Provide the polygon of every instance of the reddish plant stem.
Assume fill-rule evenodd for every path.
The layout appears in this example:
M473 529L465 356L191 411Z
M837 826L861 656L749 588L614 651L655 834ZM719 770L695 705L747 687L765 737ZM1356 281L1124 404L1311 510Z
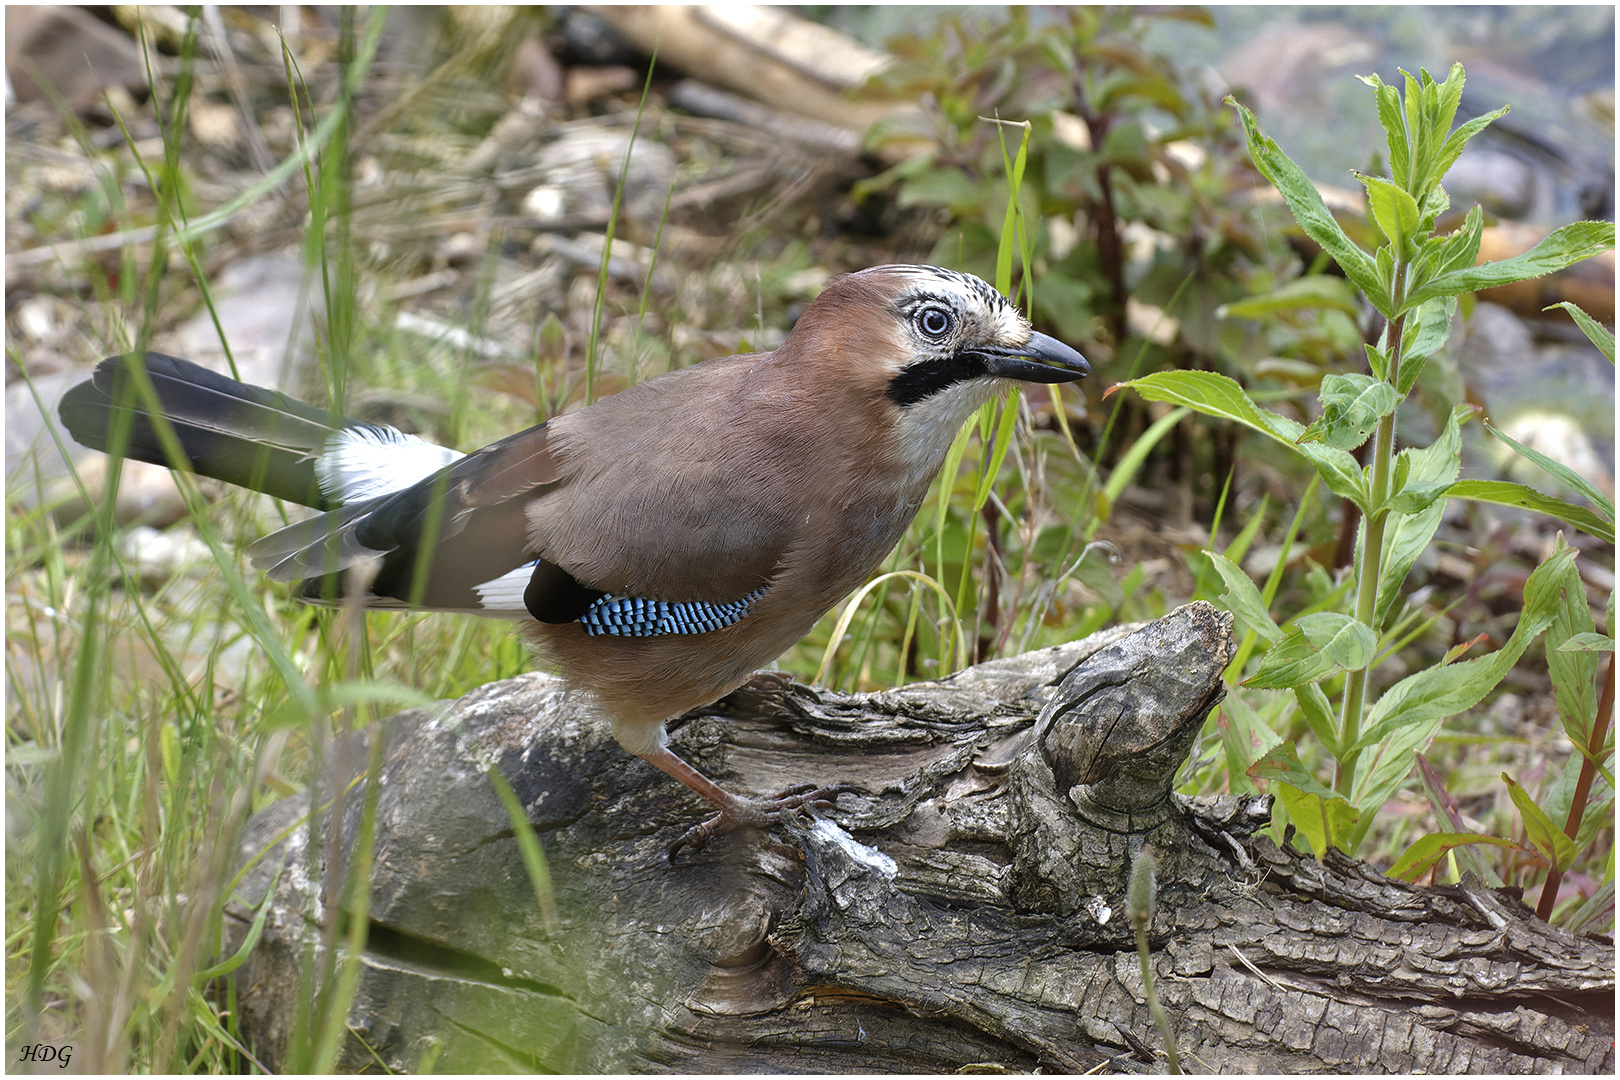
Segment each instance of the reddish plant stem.
M1614 705L1615 683L1615 655L1611 653L1606 675L1587 747L1588 753L1583 761L1564 830L1572 841L1576 839L1596 773L1596 761L1606 740ZM1543 921L1548 921L1554 908L1562 877L1562 872L1555 864L1550 870L1538 901L1537 914Z

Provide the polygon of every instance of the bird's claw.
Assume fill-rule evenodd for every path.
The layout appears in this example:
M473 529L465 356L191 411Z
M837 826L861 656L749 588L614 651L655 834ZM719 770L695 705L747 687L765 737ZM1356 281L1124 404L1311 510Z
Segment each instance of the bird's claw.
M847 784L819 785L805 783L790 787L772 797L755 799L733 796L717 815L689 829L673 842L668 850L668 856L672 861L682 848L702 849L710 838L728 833L742 826L761 827L777 823L783 810L796 809L807 806L820 810L835 809L837 795L857 790Z

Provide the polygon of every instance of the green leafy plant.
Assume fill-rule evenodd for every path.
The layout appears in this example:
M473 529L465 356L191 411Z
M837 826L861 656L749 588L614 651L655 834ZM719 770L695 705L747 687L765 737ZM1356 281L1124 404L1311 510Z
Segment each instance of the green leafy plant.
M1159 372L1123 383L1147 398L1238 423L1308 460L1329 490L1353 504L1362 514L1348 588L1339 602L1276 622L1259 590L1233 560L1208 553L1226 588L1224 600L1248 630L1245 652L1262 640L1266 646L1243 684L1249 688L1290 691L1299 714L1334 763L1330 785L1317 781L1290 744L1280 742L1247 771L1274 782L1289 815L1319 853L1330 845L1355 853L1380 807L1405 783L1415 758L1437 735L1445 719L1482 701L1537 637L1564 620L1573 629L1557 638L1590 648L1589 629L1574 612L1587 604L1570 547L1562 544L1526 581L1523 613L1502 649L1466 662L1454 652L1375 695L1370 676L1378 662L1397 647L1416 615L1397 616L1401 588L1415 562L1431 542L1448 499L1468 499L1534 509L1613 543L1613 506L1561 465L1532 457L1593 502L1587 507L1508 482L1460 479L1460 426L1472 411L1467 405L1451 409L1433 443L1396 450L1396 408L1411 393L1426 360L1446 342L1459 295L1551 272L1614 247L1613 223L1583 222L1561 227L1521 257L1476 265L1484 217L1477 206L1447 235L1435 223L1450 207L1441 179L1471 138L1505 110L1479 117L1451 130L1466 76L1460 64L1439 84L1426 72L1405 78L1404 92L1368 77L1389 148L1390 177L1358 175L1366 191L1375 247L1369 252L1345 233L1305 174L1259 128L1251 111L1234 101L1255 166L1279 190L1302 230L1325 251L1385 321L1377 342L1365 347L1366 371L1322 377L1319 418L1307 425L1261 407L1236 381L1212 371ZM1521 789L1514 788L1531 840L1553 866L1566 867L1574 855L1537 822ZM1597 725L1577 720L1574 734L1597 770L1604 755ZM1592 684L1591 664L1571 663L1570 683ZM1371 439L1366 467L1353 454ZM1430 853L1452 841L1422 840Z
M1565 573L1563 604L1546 634L1546 656L1563 729L1577 751L1539 806L1503 774L1525 823L1528 837L1551 866L1536 906L1542 919L1553 919L1561 880L1581 850L1590 848L1595 832L1612 822L1615 784L1612 768L1615 677L1614 595L1607 598L1606 633L1598 633L1577 574L1572 569ZM1613 502L1568 467L1522 445L1487 424L1491 433L1566 485L1591 501L1613 530ZM1614 872L1612 852L1602 888L1585 903L1567 912L1565 924L1577 929L1613 906ZM1612 365L1615 359L1614 336L1574 304L1559 303ZM1606 785L1594 799L1594 786L1600 774ZM1562 831L1541 827L1562 817Z

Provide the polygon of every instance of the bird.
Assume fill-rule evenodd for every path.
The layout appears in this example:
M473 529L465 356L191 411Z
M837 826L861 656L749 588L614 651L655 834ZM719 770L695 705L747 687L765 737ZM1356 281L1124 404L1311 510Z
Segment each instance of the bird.
M686 785L718 811L676 838L669 855L740 827L773 825L786 808L834 806L842 788L802 784L765 798L725 790L669 749L666 722L731 693L808 633L824 614L875 573L910 525L961 426L982 404L1018 385L1074 382L1091 372L1080 352L1034 328L1005 296L975 275L927 265L882 265L831 278L775 350L711 360L670 371L464 455L383 425L358 421L155 351L109 357L60 400L64 428L83 445L173 467L164 443L176 441L190 470L318 511L248 545L252 563L311 603L468 613L518 620L540 656L604 715L622 748Z

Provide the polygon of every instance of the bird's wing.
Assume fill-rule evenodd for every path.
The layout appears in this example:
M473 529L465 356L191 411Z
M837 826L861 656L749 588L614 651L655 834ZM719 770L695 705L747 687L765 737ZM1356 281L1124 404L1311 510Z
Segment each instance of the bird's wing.
M545 424L512 435L455 461L401 490L366 498L296 523L262 539L248 549L254 563L278 580L303 580L302 595L317 602L337 602L348 591L344 576L359 564L371 564L375 572L364 599L367 605L519 615L523 612L486 608L477 588L532 559L524 511L527 504L560 481L557 465L549 447Z
M305 598L334 603L347 592L342 576L359 563L378 560L366 604L537 618L556 623L578 620L605 596L676 605L662 614L695 632L729 616L731 606L765 586L793 539L802 510L805 466L715 420L742 406L734 400L725 360L635 386L592 407L503 439L448 466L402 491L356 502L281 530L249 548L255 563L279 580L303 579ZM635 612L597 607L603 618L631 618Z
M813 473L838 470L808 433L802 417L767 398L773 381L764 358L750 356L707 362L628 389L588 409L557 419L554 441L569 473L566 483L530 505L527 517L537 556L566 571L583 586L605 593L668 602L729 604L769 584L787 550L805 531L812 503L837 483L811 483Z

